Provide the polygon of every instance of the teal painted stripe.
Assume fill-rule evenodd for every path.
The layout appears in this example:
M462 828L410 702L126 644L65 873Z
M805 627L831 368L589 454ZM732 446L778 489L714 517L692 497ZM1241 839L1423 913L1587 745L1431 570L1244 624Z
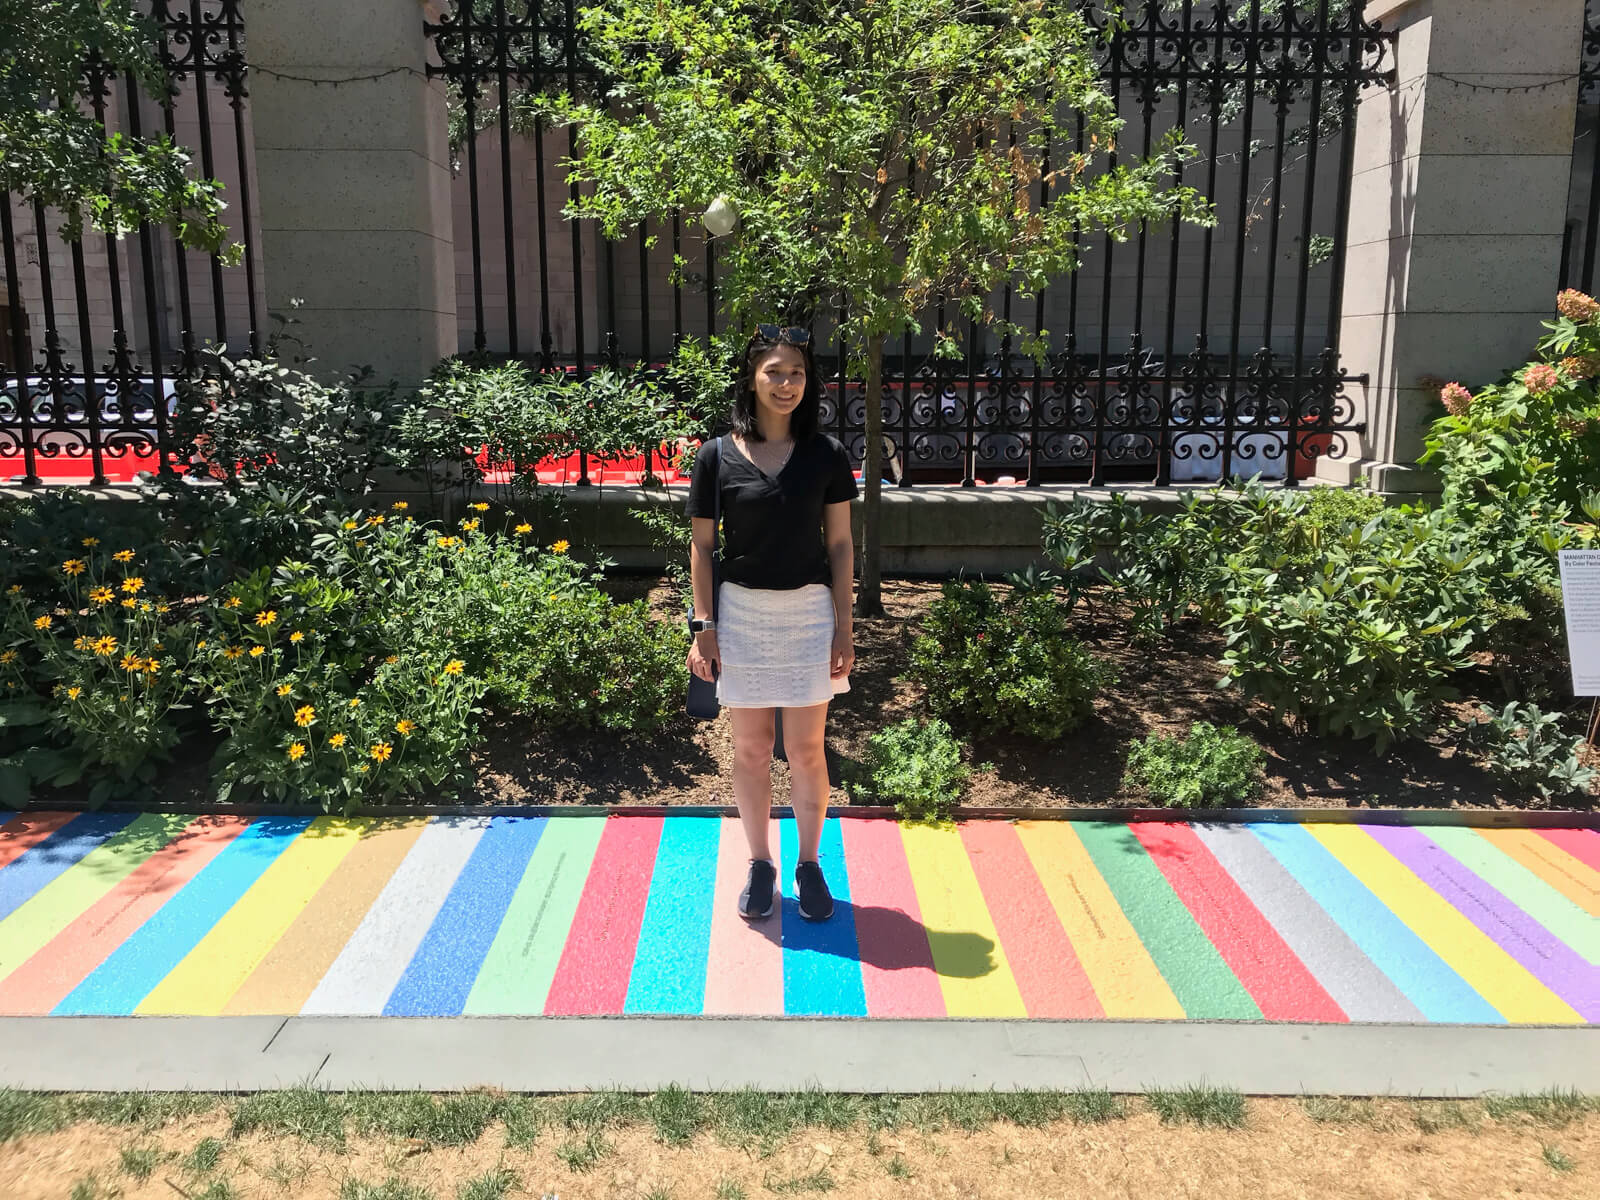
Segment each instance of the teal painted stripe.
M1510 856L1499 850L1472 829L1448 827L1421 827L1428 836L1485 882L1508 898L1591 964L1600 965L1600 922Z
M1087 821L1074 826L1096 866L1189 1018L1213 1019L1262 1019L1263 1013L1217 951L1139 841L1126 825Z
M699 1014L703 1009L721 821L720 817L669 816L664 822L624 1008L625 1013Z
M781 905L784 1001L786 1015L868 1016L841 829L837 817L824 820L818 858L836 905L833 916L826 921L810 922L800 916L792 878L778 880L784 892ZM781 823L781 862L794 865L799 859L798 831L792 818Z

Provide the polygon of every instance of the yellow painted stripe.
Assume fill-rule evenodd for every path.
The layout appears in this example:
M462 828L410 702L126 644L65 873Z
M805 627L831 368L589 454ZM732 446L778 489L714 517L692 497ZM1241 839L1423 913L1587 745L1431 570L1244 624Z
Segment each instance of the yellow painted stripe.
M1570 855L1531 829L1479 829L1474 831L1593 916L1600 916L1600 874L1580 860Z
M901 832L914 887L949 1016L972 1017L1027 1017L1026 1008L959 833L955 829L903 824Z
M1335 857L1510 1023L1585 1023L1580 1015L1539 981L1447 901L1417 877L1358 825L1304 825Z
M134 1011L139 1014L218 1015L315 894L372 825L371 819L319 817L298 837Z
M1186 1013L1113 895L1069 821L1019 821L1017 832L1108 1018L1183 1018Z

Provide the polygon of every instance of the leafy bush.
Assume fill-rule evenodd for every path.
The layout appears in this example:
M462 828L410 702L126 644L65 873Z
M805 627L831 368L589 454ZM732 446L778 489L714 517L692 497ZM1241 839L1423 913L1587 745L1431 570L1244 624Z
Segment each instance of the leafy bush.
M1511 702L1499 712L1482 705L1483 720L1471 721L1468 735L1477 741L1493 773L1526 794L1536 792L1543 801L1591 790L1600 773L1579 764L1579 752L1584 743L1583 737L1561 734L1559 713L1543 711L1536 706Z
M853 799L893 805L901 818L909 820L942 820L948 817L970 778L971 770L961 759L961 744L944 721L907 718L872 735L862 770L847 781Z
M1231 726L1218 727L1208 722L1195 722L1187 737L1152 735L1130 746L1124 784L1143 788L1159 804L1180 807L1208 807L1248 802L1261 790L1263 753L1258 745Z
M976 735L1011 731L1044 740L1054 739L1076 727L1090 713L1094 696L1116 678L1110 667L1098 661L1066 633L1064 609L1051 592L1016 591L1003 604L983 581L946 581L940 598L931 605L926 629L913 643L910 677L924 688L924 702L932 714Z

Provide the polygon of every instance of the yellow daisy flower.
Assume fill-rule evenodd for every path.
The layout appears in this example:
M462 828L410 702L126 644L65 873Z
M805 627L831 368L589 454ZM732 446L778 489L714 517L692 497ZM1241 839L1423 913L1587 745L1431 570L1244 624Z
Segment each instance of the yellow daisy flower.
M86 648L88 644L88 639L81 635L74 638L73 647L76 650L82 650Z
M287 753L291 761L299 761L306 753L306 747L303 743L295 742L289 746Z
M114 636L106 635L96 639L90 644L96 656L109 657L116 653L118 645L118 639Z
M385 664L391 664L398 662L398 656L391 654L385 658Z
M35 619L34 624L35 629L42 630L46 630L50 628L52 624L52 618L48 615L42 615Z
M74 686L66 689L66 693L69 700L75 700L81 696L82 692L81 687Z
M386 742L380 742L372 745L369 752L371 757L380 763L388 760L392 752L392 746Z
M134 609L139 603L134 597L130 596L124 598L121 602L121 606L128 609Z
M360 698L352 698L349 702L348 708L349 707L353 709L357 707L361 704Z
M275 623L277 616L275 610L265 610L256 614L255 623L260 627L268 627Z
M570 543L565 539L560 539L551 546L551 551L556 554L565 554L570 547Z
M108 587L102 586L91 589L90 596L91 601L97 604L106 604L111 602L114 598L114 592Z
M448 662L443 669L445 674L450 675L458 675L462 673L465 665L463 661L458 659L453 659Z
M62 569L68 576L76 576L82 574L86 568L85 562L81 559L73 558L65 561L62 565Z
M285 683L278 686L275 693L280 697L287 697L292 691L291 685Z
M469 532L478 530L480 522L475 518L468 520L464 520L460 523L460 527L464 530Z
M343 523L343 528L346 530L355 530L358 526L356 521L348 520Z
M142 577L129 577L122 582L121 590L131 595L136 594L143 589L144 583Z
M471 509L480 513L487 512L491 506L487 503L483 502L477 502L467 506Z
M296 710L294 715L295 723L302 728L308 727L316 721L316 713L313 706L306 705Z
M369 526L381 525L385 523L386 519L383 515L375 515L367 518L366 523Z
M124 549L113 554L114 561L125 563L131 562L134 557L134 552L130 549Z
M100 544L100 538L89 536L82 539L81 544L85 547L91 548Z
M514 530L515 534L524 535L529 533L533 530L531 524L523 522L517 525Z
M258 645L251 648L249 653L252 658L258 658L264 655L265 651L264 647Z
M8 587L7 594L12 595L22 594L21 593L23 589L20 584L13 584Z
M299 630L291 632L289 636L289 641L296 644L303 641L305 634Z
M336 733L329 738L329 745L338 750L345 745L346 739L346 735L342 733Z
M397 732L404 736L408 736L415 731L416 727L415 723L408 719L402 719L396 723L395 727Z
M0 665L5 665L14 662L17 658L17 652L14 650L7 650L0 653ZM81 648L80 645L75 648ZM81 637L78 641L82 641Z
M395 501L391 507L397 511L405 511L409 506L407 502L403 501Z
M242 647L234 646L230 646L224 649L224 657L230 660L236 660L243 656L244 651Z
M130 653L131 654L125 654L119 664L122 669L129 671L137 671L143 669L144 663L143 659Z
M237 608L241 606L242 600L236 596L229 596L224 602L224 606L228 608Z

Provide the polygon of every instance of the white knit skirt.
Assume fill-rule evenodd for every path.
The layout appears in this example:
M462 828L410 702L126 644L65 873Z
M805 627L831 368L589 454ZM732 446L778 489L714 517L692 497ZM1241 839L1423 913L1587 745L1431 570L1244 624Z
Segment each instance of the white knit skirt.
M824 584L813 584L794 589L755 589L724 580L718 597L717 640L722 659L716 694L720 705L733 708L802 707L819 704L849 689L848 675L833 681L830 661L835 625L832 590Z

